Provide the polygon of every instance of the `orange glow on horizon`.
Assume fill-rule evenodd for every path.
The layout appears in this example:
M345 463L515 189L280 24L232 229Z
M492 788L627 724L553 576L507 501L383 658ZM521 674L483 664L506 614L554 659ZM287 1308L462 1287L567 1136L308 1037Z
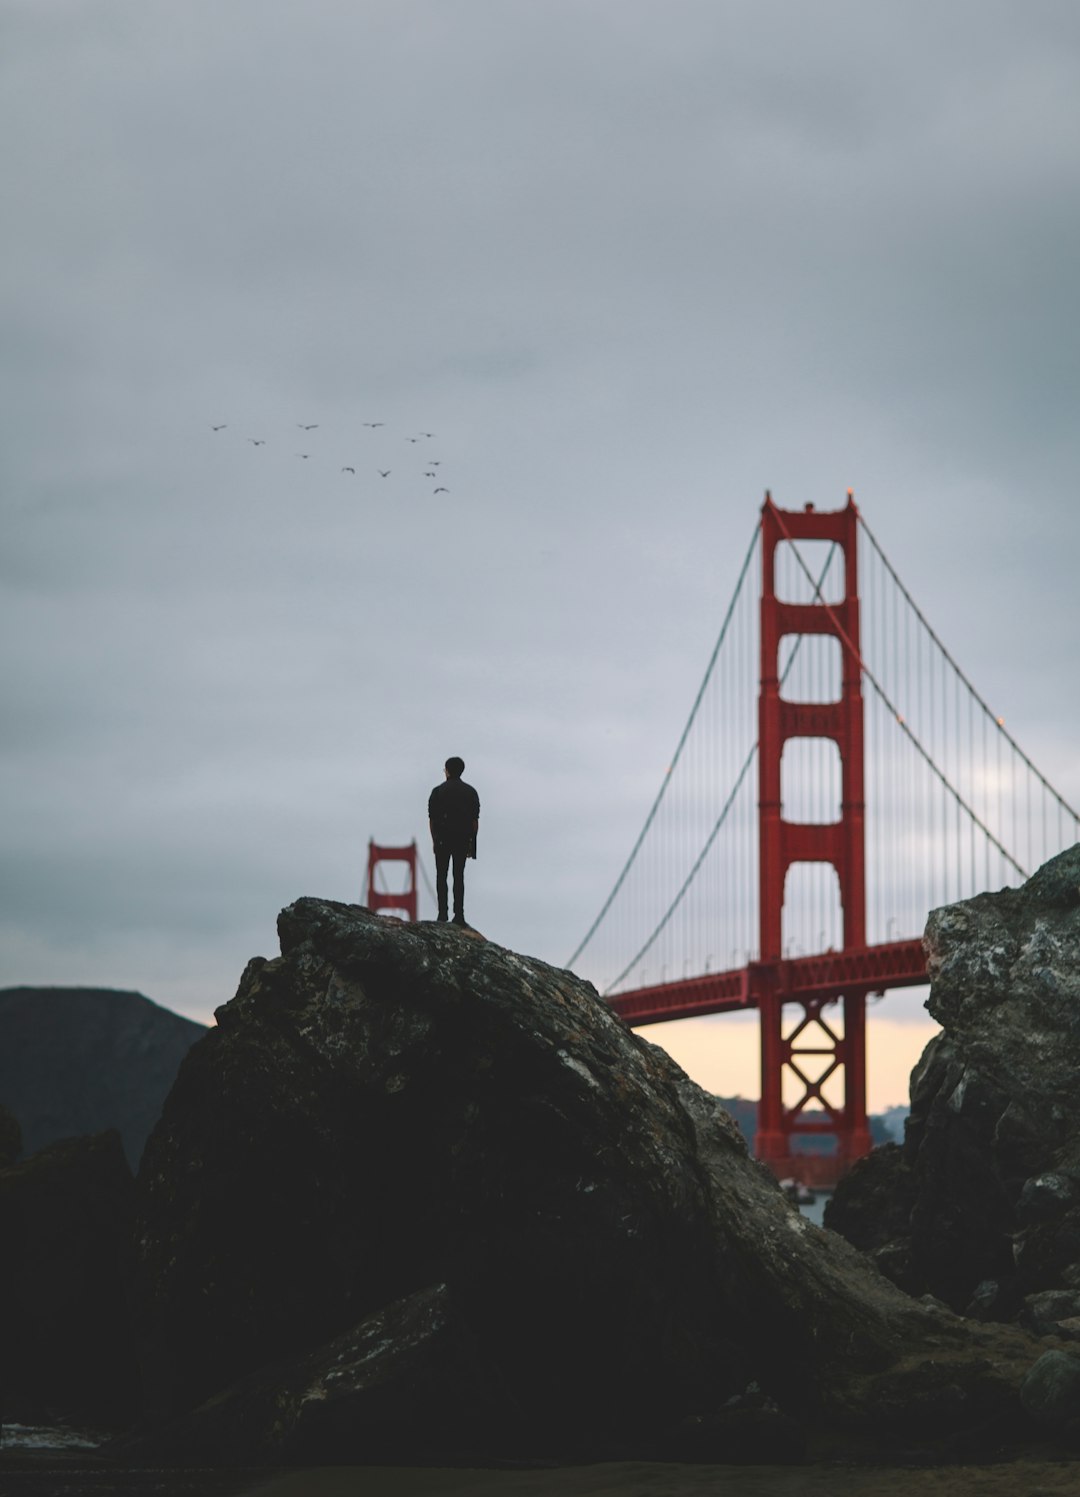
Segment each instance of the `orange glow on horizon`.
M719 1096L753 1098L760 1097L760 1056L759 1027L755 1019L721 1016L688 1019L649 1025L636 1030L639 1036L660 1046L703 1088ZM908 1103L910 1074L930 1039L940 1030L932 1020L901 1021L876 1012L867 1023L867 1104L869 1113L880 1113L889 1107Z

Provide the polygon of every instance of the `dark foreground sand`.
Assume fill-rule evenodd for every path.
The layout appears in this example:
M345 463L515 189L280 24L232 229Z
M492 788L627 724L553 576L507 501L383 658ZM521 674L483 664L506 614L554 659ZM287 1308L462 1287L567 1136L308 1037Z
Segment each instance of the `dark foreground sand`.
M527 1470L393 1467L321 1468L274 1474L259 1471L150 1468L120 1470L85 1456L51 1459L43 1453L32 1459L0 1459L0 1497L474 1497L669 1497L913 1497L1053 1497L1080 1494L1080 1460L1025 1460L989 1466L883 1467L819 1464L803 1466L724 1466L626 1462Z
M854 1468L849 1466L743 1467L626 1462L561 1468L553 1470L508 1471L399 1468L338 1468L294 1472L248 1489L244 1497L398 1497L572 1497L792 1497L948 1497L1037 1497L1080 1492L1079 1462L1023 1462L985 1467L891 1468Z

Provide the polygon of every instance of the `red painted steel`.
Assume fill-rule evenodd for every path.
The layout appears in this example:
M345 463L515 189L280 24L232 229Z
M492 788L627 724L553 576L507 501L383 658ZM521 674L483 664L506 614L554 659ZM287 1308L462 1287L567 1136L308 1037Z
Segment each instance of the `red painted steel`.
M851 495L841 511L781 511L767 494L762 511L762 572L759 710L759 905L760 959L744 968L623 992L611 998L613 1009L631 1026L757 1008L761 1027L761 1095L756 1150L775 1173L815 1185L833 1184L853 1161L869 1150L871 1142L866 1111L865 1002L869 994L928 982L925 955L920 939L866 945L863 704L858 581L858 512ZM836 869L843 913L843 949L795 959L782 958L782 917L787 869L800 860L830 863ZM799 737L828 738L836 743L841 763L841 819L831 823L794 823L782 816L781 759L785 742ZM836 602L792 603L776 598L774 553L781 541L826 540L843 549L844 597ZM839 640L842 662L841 698L834 702L797 702L780 697L779 650L784 635L827 634ZM798 1135L835 1134L838 1147L834 1157L796 1152L794 1142ZM843 1102L836 1106L824 1095L825 1084L839 1071L844 1076ZM788 1108L782 1100L785 1072L796 1079L802 1095ZM783 1026L785 1004L803 1009L786 1035ZM842 1004L843 1032L827 1010L835 1003Z
M836 869L843 913L843 954L866 951L865 914L863 728L858 581L858 511L851 496L843 511L781 511L767 494L762 511L762 591L760 609L759 764L759 921L761 965L773 980L762 981L758 997L761 1029L761 1095L756 1152L780 1176L796 1173L798 1159L792 1142L799 1134L835 1133L839 1161L850 1163L871 1148L865 1091L865 985L843 985L822 966L813 989L787 985L793 974L782 962L782 918L787 872L795 861L826 862ZM787 740L813 736L834 740L841 759L841 816L833 823L795 823L784 818L781 800L781 757ZM814 633L837 637L843 661L840 699L834 703L785 702L780 697L779 652L783 636ZM776 597L775 552L782 541L826 540L842 548L844 559L844 597L837 602L791 603ZM842 1072L844 1100L838 1108L827 1101L823 1087L836 1071ZM802 1093L790 1107L783 1104L783 1084L786 1073L796 1079ZM784 1004L801 1005L803 1016L786 1036L783 1029ZM837 1000L843 1004L843 1033L824 1015L825 1006Z
M803 1021L772 1052L801 1079L803 1090L798 1134L835 1133L842 1145L845 1112L831 1108L799 1065L801 1056L817 1056L824 1064L825 1074L816 1076L817 1088L841 1065L857 1071L855 1085L865 1087L865 1025L850 1026L852 1010L862 1018L866 996L892 989L925 984L929 981L922 939L912 939L858 949L763 963L751 963L747 968L620 993L610 1000L615 1011L629 1024L636 1027L671 1020L761 1007L763 998L779 1008L786 1002L803 1005ZM832 1188L845 1173L854 1156L841 1148L833 1155L794 1152L770 1155L766 1161L779 1179L791 1178L813 1188ZM839 997L845 1001L845 1035L838 1038L824 1009ZM831 1042L817 1049L803 1042L811 1024L822 1025ZM815 1101L821 1114L807 1114L806 1106Z
M367 909L374 911L385 909L401 911L412 922L417 921L417 880L416 873L417 845L415 841L404 847L389 847L377 845L369 839L367 887ZM387 861L403 861L408 865L409 883L405 891L398 893L380 891L375 888L375 870L378 864Z
M622 1019L634 1027L682 1018L758 1008L761 994L777 995L782 1001L827 1000L848 993L865 995L929 982L921 939L912 939L850 951L834 952L767 963L756 962L745 968L613 994L609 1002Z

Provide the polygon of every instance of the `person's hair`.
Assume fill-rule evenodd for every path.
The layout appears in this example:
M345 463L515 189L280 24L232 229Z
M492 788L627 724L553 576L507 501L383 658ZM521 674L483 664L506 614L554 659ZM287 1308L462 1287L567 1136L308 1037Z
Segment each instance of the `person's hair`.
M465 765L463 759L457 756L452 756L445 761L445 769L453 778L460 778L464 771Z

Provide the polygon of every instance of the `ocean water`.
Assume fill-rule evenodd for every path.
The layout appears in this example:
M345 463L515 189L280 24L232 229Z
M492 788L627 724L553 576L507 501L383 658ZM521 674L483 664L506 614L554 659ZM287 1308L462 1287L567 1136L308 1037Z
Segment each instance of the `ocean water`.
M823 1226L823 1217L825 1208L831 1196L832 1191L816 1191L814 1202L800 1204L799 1209L801 1214L818 1226Z

